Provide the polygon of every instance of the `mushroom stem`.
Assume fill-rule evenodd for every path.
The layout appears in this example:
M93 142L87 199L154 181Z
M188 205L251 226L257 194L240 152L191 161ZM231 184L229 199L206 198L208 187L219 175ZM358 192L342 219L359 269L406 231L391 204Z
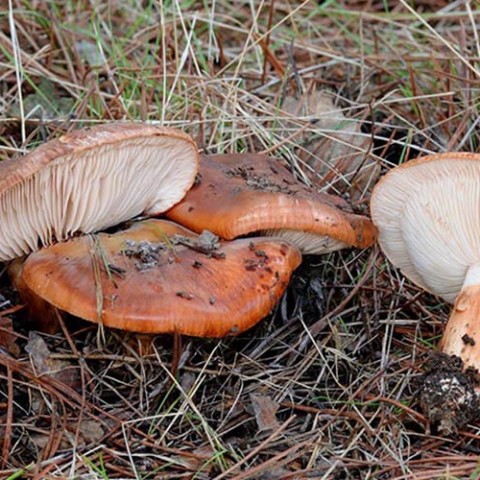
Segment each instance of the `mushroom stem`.
M25 305L24 313L27 320L32 323L36 330L44 333L53 335L60 331L60 326L57 315L58 309L41 298L28 288L22 278L23 259L16 259L8 265L8 271L12 284L19 293L21 298Z
M455 301L453 311L446 326L443 337L440 343L440 347L442 351L450 355L455 355L459 357L463 360L465 369L470 366L480 370L480 329L478 323L480 316L480 264L474 264L468 270L462 288Z

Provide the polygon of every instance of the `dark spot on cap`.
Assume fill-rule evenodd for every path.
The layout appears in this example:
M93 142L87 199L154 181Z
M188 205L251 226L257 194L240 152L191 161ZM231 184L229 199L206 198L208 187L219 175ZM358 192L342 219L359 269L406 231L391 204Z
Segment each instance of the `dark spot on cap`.
M179 297L190 301L191 300L195 297L191 294L187 292L183 291L179 291L175 294Z

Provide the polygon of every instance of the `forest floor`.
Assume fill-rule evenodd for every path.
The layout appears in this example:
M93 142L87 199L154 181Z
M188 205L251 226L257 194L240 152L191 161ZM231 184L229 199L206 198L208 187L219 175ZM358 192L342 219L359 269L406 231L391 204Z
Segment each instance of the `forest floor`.
M0 288L0 478L5 479L266 479L475 479L480 477L480 422L474 418L453 428L440 428L419 401L418 389L452 307L407 281L375 246L363 251L348 249L326 255L305 258L277 309L267 318L240 336L219 340L182 338L180 359L173 358L174 340L168 336L155 336L152 350L141 356L136 336L108 329L99 337L98 326L64 316L58 332L41 333L25 318L23 305L3 269ZM192 0L136 1L4 0L0 15L0 159L18 157L48 139L80 127L121 120L151 122L176 127L192 135L204 153L267 152L294 171L300 180L348 199L358 211L368 215L370 194L377 177L396 165L420 155L450 150L479 151L480 11L476 2L439 0L361 1L219 0L199 3ZM337 163L340 157L357 163L354 171ZM178 359L175 376L170 371Z

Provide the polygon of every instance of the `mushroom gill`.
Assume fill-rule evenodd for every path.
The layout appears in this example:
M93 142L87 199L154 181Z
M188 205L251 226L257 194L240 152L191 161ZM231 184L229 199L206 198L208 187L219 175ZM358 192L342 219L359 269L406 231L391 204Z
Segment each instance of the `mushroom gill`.
M46 143L21 159L5 161L0 164L0 217L0 260L8 260L70 237L77 232L87 233L104 229L141 214L158 214L180 201L193 182L197 170L198 154L193 139L175 130L136 124L111 124L77 131Z

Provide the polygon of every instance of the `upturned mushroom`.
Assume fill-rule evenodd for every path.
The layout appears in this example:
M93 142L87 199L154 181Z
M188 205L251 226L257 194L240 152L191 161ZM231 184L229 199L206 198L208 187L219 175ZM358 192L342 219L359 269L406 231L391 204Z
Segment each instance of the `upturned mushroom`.
M27 296L37 296L59 309L86 320L125 330L144 333L173 333L205 337L220 337L237 334L251 327L269 313L285 290L293 270L301 263L301 255L297 249L284 240L269 238L256 238L239 240L232 242L220 242L216 236L208 232L198 235L167 220L150 220L137 223L127 230L111 234L102 233L80 237L48 247L30 255L17 271L17 283Z
M201 155L199 173L195 184L182 201L167 212L167 217L197 232L208 229L225 239L231 239L250 234L270 235L283 238L293 243L304 253L313 254L325 253L351 246L363 248L372 244L376 237L376 230L370 220L365 217L353 214L344 200L333 196L315 192L296 180L294 176L278 162L264 155L254 154L230 154L226 155Z
M399 268L406 277L424 289L439 296L447 302L454 303L453 311L446 327L440 347L443 352L461 357L465 366L472 366L480 370L480 155L471 153L443 153L410 161L388 172L374 189L371 201L372 218L379 231L379 243L390 262Z
M176 130L142 124L113 123L75 131L44 144L22 158L0 162L0 261L7 261L36 250L40 247L67 239L77 232L88 233L104 229L141 214L156 215L168 209L180 200L193 183L198 167L198 153L195 143L188 135Z

